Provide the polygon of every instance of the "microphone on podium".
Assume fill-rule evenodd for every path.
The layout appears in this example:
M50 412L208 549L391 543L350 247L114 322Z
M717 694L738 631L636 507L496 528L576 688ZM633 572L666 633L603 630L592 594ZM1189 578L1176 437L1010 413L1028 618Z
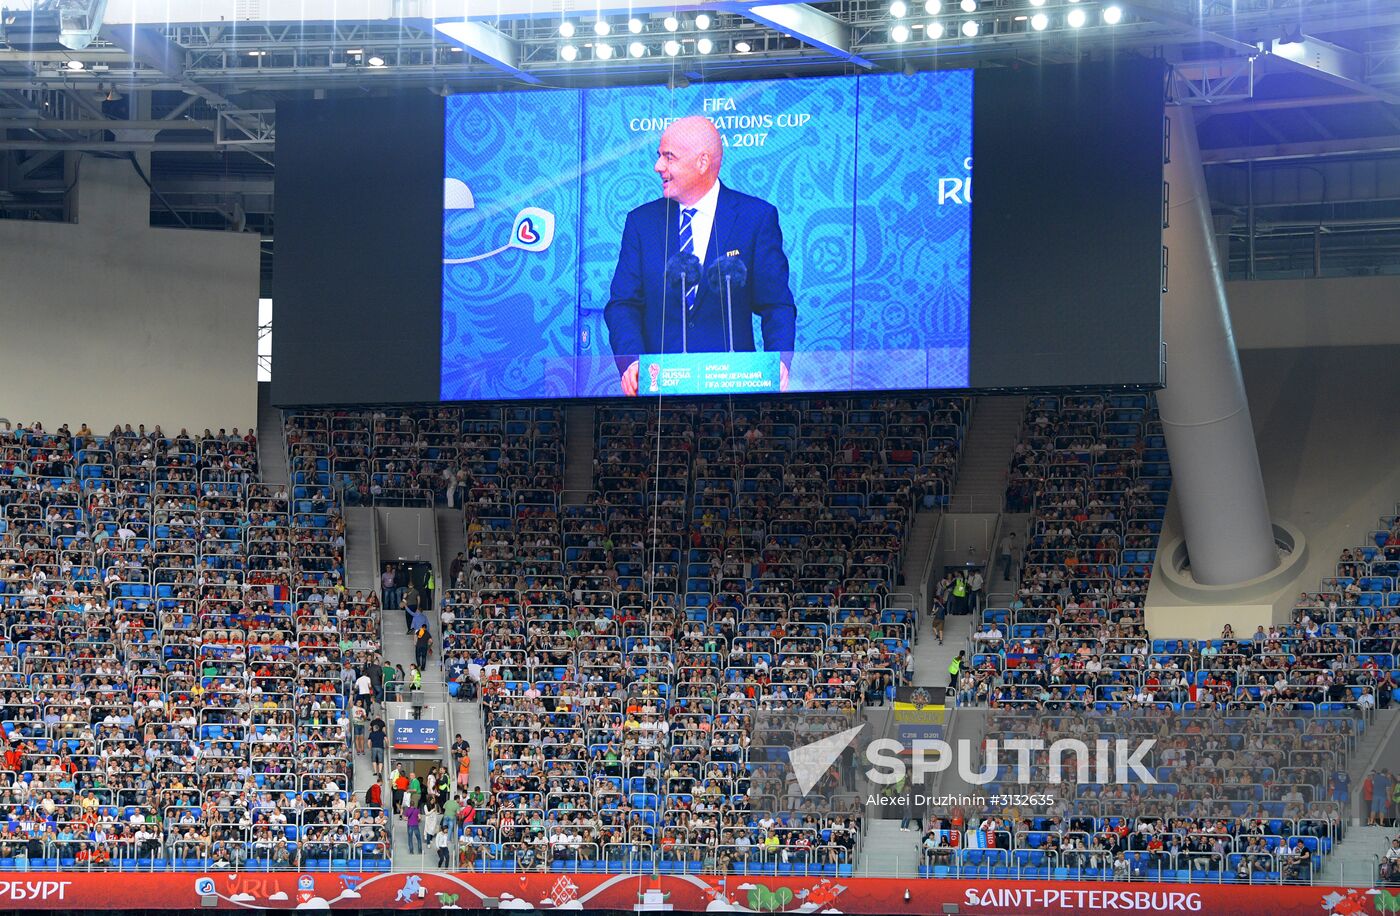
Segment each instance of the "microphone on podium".
M707 282L712 291L721 292L726 314L727 349L732 352L735 345L734 341L733 288L744 288L747 281L747 267L744 261L736 255L726 254L714 260L707 269Z
M698 258L693 253L679 252L670 256L664 268L665 282L679 284L685 289L698 284L701 274L701 264Z
M696 255L690 252L677 252L668 259L664 269L664 279L667 285L680 285L682 303L685 298L685 292L699 283L702 271L701 263ZM688 352L688 320L683 312L681 322L682 352Z

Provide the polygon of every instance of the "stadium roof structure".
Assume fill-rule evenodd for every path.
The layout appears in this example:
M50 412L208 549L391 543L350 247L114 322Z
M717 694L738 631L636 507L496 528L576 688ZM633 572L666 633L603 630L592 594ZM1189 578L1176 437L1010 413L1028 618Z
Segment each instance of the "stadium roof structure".
M153 220L270 231L277 103L285 99L414 91L442 93L725 80L966 67L1025 67L1136 55L1160 58L1171 64L1171 97L1198 110L1199 135L1218 213L1249 211L1250 238L1300 225L1309 233L1382 234L1400 217L1400 142L1400 3L1375 0L853 0L807 3L632 0L4 0L0 4L0 216L44 219L62 211L63 152L152 153ZM1285 175L1264 185L1240 176L1257 166ZM1321 163L1320 180L1279 164ZM1321 241L1311 238L1292 246L1303 260ZM1376 246L1366 245L1360 260L1375 260ZM1326 212L1289 208L1330 205Z

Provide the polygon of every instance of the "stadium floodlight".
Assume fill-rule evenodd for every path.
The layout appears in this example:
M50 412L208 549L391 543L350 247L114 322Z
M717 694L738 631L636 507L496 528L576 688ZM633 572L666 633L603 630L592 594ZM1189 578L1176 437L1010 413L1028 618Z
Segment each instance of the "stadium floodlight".
M974 13L977 9L977 0L961 0L960 7L964 13Z
M642 33L644 26L643 21L636 17L630 17L628 24L628 29L631 34L638 34Z
M1038 8L1044 6L1046 0L1029 0L1030 6Z
M699 54L709 54L713 49L713 42L707 38L700 38L696 43L696 49Z
M674 32L679 28L679 20L674 16L667 16L664 21L664 26L667 31Z
M1122 21L1123 11L1121 7L1114 5L1105 8L1102 12L1102 17L1105 23L1109 25L1115 25Z
M646 51L646 48L644 44L638 41L630 42L629 49L629 53L632 58L640 58L644 56Z
M1067 24L1072 28L1078 29L1084 26L1087 20L1087 17L1083 9L1076 8L1069 11L1066 18Z
M577 47L572 44L564 44L560 50L560 57L566 61L571 62L577 59L579 52Z
M931 22L927 27L927 36L931 39L937 39L942 38L945 32L944 27L941 23L935 22Z
M745 54L750 53L752 50L750 43L746 41L740 41L735 44L735 49L738 53Z
M85 65L83 61L74 59L67 61L66 65L69 70L76 71L80 71L84 69Z
M941 0L926 0L924 7L926 14L930 16L938 15L942 8L942 4Z
M599 18L594 25L594 33L600 37L607 37L611 32L611 24L605 19Z
M889 12L890 16L897 19L905 16L908 11L907 4L902 0L893 0L889 7Z
M367 63L370 68L381 68L385 66L385 60L381 57L377 55L368 58Z
M561 37L566 39L574 37L576 31L575 26L570 20L563 20L559 26L558 32Z
M705 13L700 13L695 18L695 25L697 29L703 31L708 29L712 23L711 17Z
M905 24L898 24L890 29L890 36L892 40L898 43L904 43L910 38L910 30Z
M680 53L681 47L679 42L673 39L665 42L664 49L665 53L669 56L676 56Z
M978 23L972 20L968 20L963 23L961 27L961 34L969 39L977 36L980 30Z
M1049 19L1045 13L1036 13L1030 20L1031 28L1036 31L1043 31L1048 27Z

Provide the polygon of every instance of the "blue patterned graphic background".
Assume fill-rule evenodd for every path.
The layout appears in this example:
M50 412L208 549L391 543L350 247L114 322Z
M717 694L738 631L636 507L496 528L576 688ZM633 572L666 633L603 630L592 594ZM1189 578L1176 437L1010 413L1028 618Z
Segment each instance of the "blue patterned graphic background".
M854 390L906 387L953 388L968 386L971 215L970 190L952 183L971 179L973 71L953 71L867 76L859 79L860 104L854 244Z
M508 251L475 264L443 266L443 399L610 396L621 393L602 317L627 211L660 195L660 181L652 169L664 120L702 113L716 119L727 145L720 178L726 185L770 201L778 209L797 307L797 352L792 369L791 391L958 387L967 385L970 205L939 201L939 177L971 178L972 72L947 71L908 76L829 78L714 84L671 90L662 87L456 96L447 99L446 176L467 182L475 196L475 210L444 213L444 258L473 256L505 244L517 209L538 206L557 214L554 242L546 252Z
M539 207L555 214L554 240L543 253L511 249L475 263L443 266L441 397L448 400L560 397L575 395L574 359L578 300L579 193L581 94L562 92L455 95L446 100L445 177L464 181L476 199L473 210L444 210L444 259L476 256L502 246L509 240L515 215L522 207Z

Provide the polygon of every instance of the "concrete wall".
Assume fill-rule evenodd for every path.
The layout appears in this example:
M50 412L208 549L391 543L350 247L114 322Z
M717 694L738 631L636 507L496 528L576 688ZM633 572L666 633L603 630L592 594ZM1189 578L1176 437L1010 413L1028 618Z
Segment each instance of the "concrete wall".
M1254 627L1287 616L1298 591L1316 591L1322 577L1333 575L1341 548L1363 544L1380 515L1392 513L1400 494L1400 349L1400 345L1244 350L1240 355L1271 516L1297 528L1307 540L1307 552L1294 577L1272 589L1214 604L1197 603L1171 591L1158 569L1148 598L1148 627L1154 637L1218 637L1222 623L1231 622L1237 632L1252 632ZM1162 538L1163 546L1181 535L1178 517L1169 510Z
M1241 353L1241 359L1272 517L1292 522L1308 537L1313 559L1303 578L1315 587L1320 576L1332 575L1338 553L1345 546L1359 545L1376 525L1378 515L1392 513L1400 491L1400 345L1335 349L1279 350Z
M83 157L77 165L77 223L0 220L0 416L27 423L38 419L51 429L64 422L105 432L116 423L161 424L166 430L256 426L256 321L259 290L258 235L149 227L150 193L127 160Z
M937 534L936 552L933 563L935 576L941 579L943 568L953 566L986 566L989 562L994 534L999 517L997 513L944 513Z
M1368 277L1226 283L1234 337L1241 361L1272 519L1293 526L1305 539L1306 549L1286 575L1222 590L1208 598L1202 589L1173 587L1160 566L1168 551L1159 549L1159 565L1148 596L1147 624L1154 637L1214 638L1227 620L1239 633L1288 618L1298 591L1315 591L1323 577L1332 575L1340 549L1362 543L1380 515L1391 512L1400 494L1400 375L1400 277ZM1182 537L1174 499L1166 518L1160 547L1166 548Z
M1242 350L1334 346L1400 345L1400 276L1234 282L1225 285L1237 348Z
M377 507L378 562L385 563L401 560L429 562L433 564L435 574L440 582L446 582L446 572L439 569L436 516L432 509L405 507Z

